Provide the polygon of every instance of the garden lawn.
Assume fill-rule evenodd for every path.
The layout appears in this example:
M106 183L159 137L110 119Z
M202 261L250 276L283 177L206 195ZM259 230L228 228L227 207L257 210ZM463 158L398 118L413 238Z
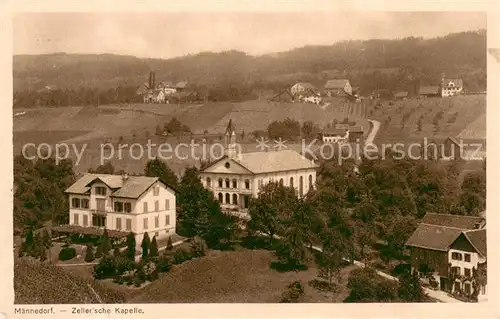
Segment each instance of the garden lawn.
M327 293L321 292L309 286L309 281L315 279L317 275L317 269L311 267L305 271L280 273L270 268L271 262L275 260L272 252L261 250L242 250L240 251L209 251L205 257L194 259L173 267L168 273L161 274L159 279L142 289L135 298L127 301L134 303L166 303L171 302L228 303L251 302L270 303L279 302L282 294L289 284L297 280L301 281L305 290L304 302L341 302L347 297L349 292L346 286L348 273L356 266L350 266L341 270L340 289L335 293Z

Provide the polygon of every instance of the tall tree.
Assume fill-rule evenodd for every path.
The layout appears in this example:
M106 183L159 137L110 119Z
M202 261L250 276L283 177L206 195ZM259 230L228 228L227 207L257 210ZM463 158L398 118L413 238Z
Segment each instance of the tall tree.
M158 248L156 238L156 236L153 236L153 238L151 242L149 254L149 257L157 257L158 255Z
M178 183L177 177L173 171L168 167L166 163L157 158L149 160L146 165L144 172L146 176L154 177L158 177L161 181L171 187L176 188Z
M141 245L142 251L142 258L143 260L147 259L149 255L149 251L151 243L150 240L149 236L147 232L145 232L143 238Z
M134 234L131 231L127 236L127 257L132 260L135 258L135 252L136 242Z

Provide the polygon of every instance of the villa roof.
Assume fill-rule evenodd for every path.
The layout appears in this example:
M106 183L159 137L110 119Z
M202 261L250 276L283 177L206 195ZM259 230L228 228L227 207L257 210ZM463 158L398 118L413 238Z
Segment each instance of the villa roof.
M101 181L113 190L112 197L135 198L140 197L151 185L160 180L156 177L138 176L128 176L125 180L121 175L101 174L95 174L87 173L67 189L65 191L66 193L79 194L88 194L90 189L90 185L96 181Z
M316 168L317 164L307 159L303 155L291 150L283 150L279 151L258 152L242 153L236 158L234 160L252 172L256 174L270 172L286 171L298 169Z
M478 230L475 230L464 232L465 237L467 238L472 245L477 251L479 253L485 257L487 256L487 243L486 228Z

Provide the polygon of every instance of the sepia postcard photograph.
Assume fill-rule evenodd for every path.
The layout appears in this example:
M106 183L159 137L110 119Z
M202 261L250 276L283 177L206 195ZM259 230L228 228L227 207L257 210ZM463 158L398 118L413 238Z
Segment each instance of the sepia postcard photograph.
M489 17L486 11L453 11L452 5L448 11L358 11L354 10L272 11L86 11L20 12L12 14L12 74L11 111L3 116L5 130L12 130L12 156L4 159L13 175L4 181L11 193L12 224L4 232L14 240L2 250L13 255L13 308L0 310L17 318L62 315L153 316L147 305L184 304L416 304L484 308L495 301L488 263L487 230L492 211L487 208L487 94L497 94L494 88L487 93L488 63L498 63L498 49L489 50ZM473 310L461 314L473 318ZM70 305L57 311L55 305Z

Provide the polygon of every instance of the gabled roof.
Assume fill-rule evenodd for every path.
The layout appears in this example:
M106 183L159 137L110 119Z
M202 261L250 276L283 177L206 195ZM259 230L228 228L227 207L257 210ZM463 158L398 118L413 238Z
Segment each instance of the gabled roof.
M335 79L331 80L328 80L324 88L327 89L343 89L348 82L348 80L346 79Z
M283 150L279 151L257 152L243 153L230 159L254 174L258 174L276 172L296 170L301 169L316 168L319 166L293 150ZM203 170L204 171L223 160L228 160L226 155Z
M328 129L324 129L322 133L324 134L333 135L344 136L347 130L348 129L340 128L330 128Z
M394 97L397 98L401 98L406 97L408 96L408 92L406 91L402 91L394 93Z
M442 214L428 213L422 218L421 223L423 224L427 224L441 226L452 227L457 228L463 230L469 230L476 229L475 224L485 222L484 218L475 216L454 215L450 214Z
M175 86L176 88L181 89L185 88L187 86L188 82L189 81L182 81L178 82Z
M135 176L128 176L125 180L121 175L101 174L95 174L87 173L79 179L65 191L66 193L77 194L88 194L91 184L97 181L101 181L114 191L111 195L113 197L136 198L140 197L149 187L159 180L157 177Z
M441 251L448 251L449 248L462 232L462 229L428 224L420 223L417 228L406 242L406 245L409 246L429 249Z
M463 86L463 82L462 79L444 79L443 82L443 86L447 87L450 83L452 83L454 87L461 87Z
M424 86L420 87L419 94L422 95L435 95L439 94L439 86L437 85L433 85L431 86Z
M285 90L275 95L270 99L271 101L275 99L276 98L281 97L279 96L286 94L287 96L288 94L291 99L295 98L294 97L293 94L288 90L289 89Z
M475 230L464 232L465 237L466 237L479 254L480 254L485 257L487 257L487 241L486 228L479 230Z
M303 82L299 82L294 85L299 85L305 88L306 89L313 89L315 88L314 85L313 85L310 83Z

